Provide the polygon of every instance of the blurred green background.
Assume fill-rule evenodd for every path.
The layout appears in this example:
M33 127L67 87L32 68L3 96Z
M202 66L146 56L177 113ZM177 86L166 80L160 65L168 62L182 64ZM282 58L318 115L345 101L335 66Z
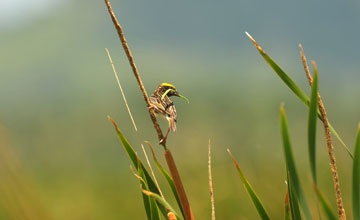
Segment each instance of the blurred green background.
M307 110L277 77L263 60L244 33L248 31L277 62L305 91L309 90L300 59L298 44L302 43L308 58L316 60L319 68L320 88L330 120L344 140L352 149L357 123L360 119L359 88L360 76L359 72L360 2L355 0L337 1L287 1L283 0L267 1L252 0L200 1L123 0L110 2L123 28L148 93L152 92L160 82L174 83L179 91L190 99L190 104L174 97L178 113L178 132L169 136L168 142L179 168L196 219L208 219L211 215L207 173L207 142L211 138L213 150L213 179L217 219L258 219L256 211L248 197L225 149L230 148L251 183L261 198L270 215L278 219L283 217L285 190L285 167L281 145L278 111L280 103L284 102L287 111L296 161L310 201L314 204L315 196L311 188L311 179L308 161L306 139ZM59 220L98 219L146 219L138 181L129 170L130 162L106 116L111 115L143 159L143 156L105 51L106 46L110 50L143 140L148 140L154 145L161 162L165 163L143 100L103 1L18 0L0 2L0 180L0 219L14 218L15 213L33 220L42 218ZM335 198L322 127L318 125L318 164L319 184L335 208ZM344 201L348 216L351 217L351 160L336 140L335 149ZM168 186L156 171L163 190L173 202Z

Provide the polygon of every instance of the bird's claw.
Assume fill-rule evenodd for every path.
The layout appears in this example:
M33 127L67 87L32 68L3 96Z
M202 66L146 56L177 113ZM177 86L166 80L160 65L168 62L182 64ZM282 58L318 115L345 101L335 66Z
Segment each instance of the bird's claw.
M165 137L163 138L159 141L160 146L161 145L165 145L166 143L166 137Z
M151 105L146 108L150 109L148 110L155 109L155 106L153 104L149 104Z

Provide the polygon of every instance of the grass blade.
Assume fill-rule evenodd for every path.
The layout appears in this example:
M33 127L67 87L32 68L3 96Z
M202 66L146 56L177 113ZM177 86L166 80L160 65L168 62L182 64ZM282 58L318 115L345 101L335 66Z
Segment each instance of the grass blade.
M145 195L142 195L143 199L143 203L144 203L145 210L147 217L148 220L149 220L153 219L151 217L151 213L150 204L149 197Z
M351 158L353 159L354 157L350 150L341 138L340 136L330 123L329 121L329 128L332 134L335 136L345 149ZM319 119L321 118L320 113L318 113L318 117Z
M117 134L124 148L133 164L138 171L140 166L143 171L144 175L144 179L146 182L150 191L156 193L156 194L160 194L159 190L155 184L153 180L146 169L143 164L140 160L138 160L137 156L134 150L122 133L115 122L108 115L108 118L110 121L114 126ZM160 210L162 214L166 217L167 213L166 209L162 206L159 206Z
M123 146L129 157L133 163L133 164L137 170L139 169L138 166L141 166L145 176L145 180L146 180L149 187L149 188L152 192L159 193L158 189L157 188L149 174L145 168L142 162L138 160L137 156L134 150L122 133L114 121L109 117L109 119L113 124L120 140Z
M275 72L282 80L304 104L309 108L310 102L309 98L301 88L284 72L281 68L260 46L249 33L245 32L250 39L253 43L261 55L264 59ZM339 141L348 153L349 154L352 159L354 157L353 156L351 152L347 146L336 131L331 125L329 122L329 126L330 130L333 134ZM319 110L317 114L320 120L321 120L321 116Z
M327 219L332 220L336 220L338 219L337 216L331 208L328 201L327 200L320 191L317 187L318 186L315 186L315 190L317 197L324 212L327 218Z
M291 147L289 134L288 129L287 120L285 112L283 105L282 105L280 109L280 113L281 131L283 142L283 146L286 163L287 173L288 171L290 181L289 183L291 191L292 190L292 186L294 191L293 195L297 196L299 200L299 203L304 214L307 219L310 220L312 219L308 206L306 201L305 196L300 183L296 169L295 162L293 156Z
M301 220L301 217L300 210L298 202L298 198L294 192L293 186L292 186L290 178L289 173L287 174L288 188L290 204L291 215L293 220Z
M158 208L154 200L148 196L143 194L142 193L144 205L146 213L147 216L149 220L159 220L160 216L159 215ZM148 191L148 186L146 181L143 169L142 169L140 164L140 160L138 158L138 176L137 176L139 179L141 184L141 188L142 190L147 189Z
M284 211L285 209L285 218L283 219L288 220L292 219L291 218L291 212L289 200L289 194L288 189L285 197L285 203L284 201L285 206L284 209L285 207Z
M150 203L151 216L151 220L161 220L161 219L157 203L156 202L153 198L151 198L149 199Z
M160 220L160 217L158 207L154 199L147 195L143 195L145 208L147 213L148 219L153 220ZM137 156L138 166L138 174L142 181L140 181L142 190L149 190L149 187L146 181L145 173L140 164L141 162L139 158ZM147 199L144 198L146 197Z
M256 208L258 213L263 220L269 220L270 218L261 202L259 198L256 194L252 187L249 183L244 175L235 159L231 153L229 149L227 150L232 160L235 165L241 180L242 181L247 192L252 201Z
M353 219L360 219L360 125L359 123L357 134L355 146L354 156L353 167L353 194L352 202L353 210Z
M305 93L302 90L276 63L266 53L257 43L252 37L249 33L245 32L250 39L258 50L262 56L269 65L275 72L283 81L294 93L304 104L309 105L309 99Z
M178 215L168 202L162 198L162 197L155 193L145 190L143 190L143 193L148 196L154 199L159 203L161 204L167 209L171 212L175 214L178 219L180 219Z
M150 148L153 156L153 159L157 167L162 174L165 178L169 185L172 191L177 202L181 212L184 218L186 218L185 217L180 200L177 192L176 189L174 182L172 178L168 173L158 161L154 151L151 145L148 141L145 141L146 145L147 143Z
M317 181L316 174L316 129L317 121L318 99L318 74L316 70L314 68L314 78L312 86L310 103L308 121L308 148L310 164L311 171L314 182L316 186Z

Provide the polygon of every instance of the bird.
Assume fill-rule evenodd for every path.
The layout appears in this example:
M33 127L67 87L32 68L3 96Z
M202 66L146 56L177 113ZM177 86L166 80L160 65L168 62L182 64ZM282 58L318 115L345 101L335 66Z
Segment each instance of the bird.
M177 113L174 104L170 98L171 96L175 96L180 97L184 99L188 102L189 102L187 98L179 94L179 93L175 87L175 86L169 83L160 83L162 84L158 85L154 92L150 97L150 104L149 108L154 110L156 116L160 116L166 120L168 121L168 129L166 134L164 138L160 140L160 144L164 144L165 143L167 138L170 131L175 132L176 132Z

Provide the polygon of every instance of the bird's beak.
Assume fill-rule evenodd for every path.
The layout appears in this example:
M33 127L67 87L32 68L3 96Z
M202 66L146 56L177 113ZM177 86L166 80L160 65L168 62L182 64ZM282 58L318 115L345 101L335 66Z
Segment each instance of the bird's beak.
M177 91L175 94L175 96L185 99L187 102L188 103L189 103L189 99L184 96L180 95Z

